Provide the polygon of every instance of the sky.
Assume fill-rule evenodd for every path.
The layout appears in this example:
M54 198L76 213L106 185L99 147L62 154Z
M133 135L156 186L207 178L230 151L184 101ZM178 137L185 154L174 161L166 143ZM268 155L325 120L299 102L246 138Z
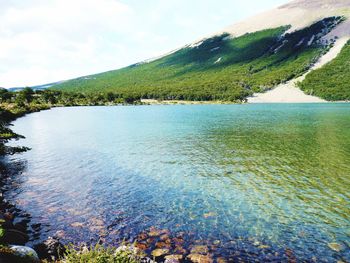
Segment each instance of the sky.
M287 2L286 0L135 0L0 0L0 87L18 87L38 85L106 71L119 68L154 57L158 56L214 33L234 23L265 10L275 7Z

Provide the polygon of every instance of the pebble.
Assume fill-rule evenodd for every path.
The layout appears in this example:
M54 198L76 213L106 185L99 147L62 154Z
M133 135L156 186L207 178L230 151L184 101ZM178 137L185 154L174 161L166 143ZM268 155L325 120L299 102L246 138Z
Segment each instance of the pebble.
M186 257L191 260L194 263L212 263L213 261L212 257L209 255L195 254L191 254Z
M73 227L82 227L85 225L83 223L79 222L75 222L70 225Z
M175 255L169 255L165 256L165 263L178 263L183 259L183 255L179 255L173 254Z
M218 262L216 263L227 263L227 260L224 258L220 257L219 258L218 257L216 261Z
M152 226L148 234L150 237L154 237L159 236L162 234L163 234L163 230L157 229L153 227Z
M153 255L151 256L158 257L159 257L169 253L169 249L156 249L154 250L153 250L151 254Z
M172 246L168 243L164 242L157 242L156 245L157 248L169 248Z
M333 243L328 243L328 247L333 250L337 252L340 252L342 249L342 245L338 244L339 243L331 242Z
M205 213L203 216L205 217L203 218L207 218L216 216L216 213L212 212L208 212L210 213Z
M207 254L209 251L208 247L203 245L197 245L199 246L194 246L191 250L191 254Z

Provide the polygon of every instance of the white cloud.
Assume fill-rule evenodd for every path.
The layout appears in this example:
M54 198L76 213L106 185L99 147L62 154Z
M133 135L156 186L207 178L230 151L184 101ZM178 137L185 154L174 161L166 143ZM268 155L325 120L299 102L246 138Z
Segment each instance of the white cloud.
M133 10L128 6L118 1L112 0L54 0L52 1L31 1L31 5L20 5L14 1L9 5L4 6L0 2L0 18L1 22L0 33L0 57L1 61L0 72L0 85L5 87L31 85L78 76L84 74L116 67L119 63L104 51L116 45L118 36L122 37L129 33L128 25L132 23Z

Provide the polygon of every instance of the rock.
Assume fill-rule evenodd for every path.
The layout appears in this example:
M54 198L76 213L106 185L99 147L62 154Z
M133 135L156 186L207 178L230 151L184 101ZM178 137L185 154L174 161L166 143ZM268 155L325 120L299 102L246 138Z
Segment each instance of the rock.
M138 236L138 240L144 240L148 238L146 237L148 237L146 233L140 233Z
M18 257L21 261L21 263L23 259L23 262L39 263L40 261L36 251L29 247L23 246L10 246L9 248L12 250L14 255Z
M19 231L24 233L27 232L27 227L19 223L17 223L14 225L14 229L18 230Z
M199 246L194 246L191 250L191 254L208 254L209 250L207 246L203 245L197 245Z
M82 227L85 225L83 223L79 222L75 222L70 225L73 227Z
M182 246L178 245L179 246L175 246L174 252L180 254L184 255L184 254L188 253L187 252Z
M217 258L216 262L217 260L217 263L227 263L227 260L225 258L221 257Z
M155 257L159 257L169 253L169 249L156 249L152 251L151 255Z
M145 241L149 244L150 244L154 242L155 240L155 238L151 237L152 238L149 238Z
M176 238L178 237L172 239L172 241L177 245L181 245L185 242L183 238Z
M157 248L169 248L172 246L168 243L164 242L157 242L156 245Z
M286 248L285 253L287 257L288 261L288 262L292 263L296 263L297 261L293 251L289 248Z
M10 244L19 245L25 245L25 244L29 239L28 235L25 233L16 229L6 229L3 238L3 242Z
M160 240L164 241L169 239L169 235L168 234L164 234L160 236Z
M186 257L191 260L194 263L212 263L213 261L212 257L209 255L195 254L191 254Z
M264 244L258 246L259 249L266 249L271 247L267 245L262 245Z
M56 230L55 237L56 237L60 239L60 238L64 238L65 236L65 231L63 230L58 230L57 232Z
M7 213L3 213L5 214L3 215L5 220L13 221L14 217L12 213L8 212L5 212Z
M164 263L178 263L183 259L183 255L167 255L166 257L165 255L165 259Z
M148 249L148 245L144 243L135 243L135 247L137 247L139 249L144 251L144 250Z
M214 245L218 245L222 242L219 240L214 240L213 243Z
M58 239L56 238L49 237L47 240L42 243L39 244L34 247L38 254L41 259L54 260L56 260L64 254L65 250L64 246L60 243Z
M159 236L163 234L168 234L169 232L169 230L165 229L158 229L154 227L151 227L149 232L148 234L150 237L154 237Z
M339 252L343 249L342 245L334 242L326 244L328 245L328 247L337 252Z
M216 216L216 213L212 212L208 212L210 213L206 213L202 216L205 218L213 217Z
M99 226L104 226L104 221L102 219L96 218L91 218L90 221L92 225Z

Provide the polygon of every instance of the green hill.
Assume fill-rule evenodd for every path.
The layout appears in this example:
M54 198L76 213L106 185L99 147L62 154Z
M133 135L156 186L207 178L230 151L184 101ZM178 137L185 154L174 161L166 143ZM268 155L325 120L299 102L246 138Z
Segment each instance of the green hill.
M350 101L350 41L348 41L338 56L333 60L320 69L315 70L308 74L303 82L299 84L300 88L306 93L318 96L330 101L343 100Z
M340 17L330 17L322 20L304 29L290 33L286 33L290 26L284 26L246 34L240 37L232 38L228 33L209 38L195 45L187 46L171 54L151 62L138 63L122 69L83 77L67 81L53 87L54 89L90 93L101 93L110 92L117 98L131 99L140 98L193 100L243 100L252 93L269 89L280 83L300 75L307 71L326 50L330 46L320 42L321 38L344 19Z

